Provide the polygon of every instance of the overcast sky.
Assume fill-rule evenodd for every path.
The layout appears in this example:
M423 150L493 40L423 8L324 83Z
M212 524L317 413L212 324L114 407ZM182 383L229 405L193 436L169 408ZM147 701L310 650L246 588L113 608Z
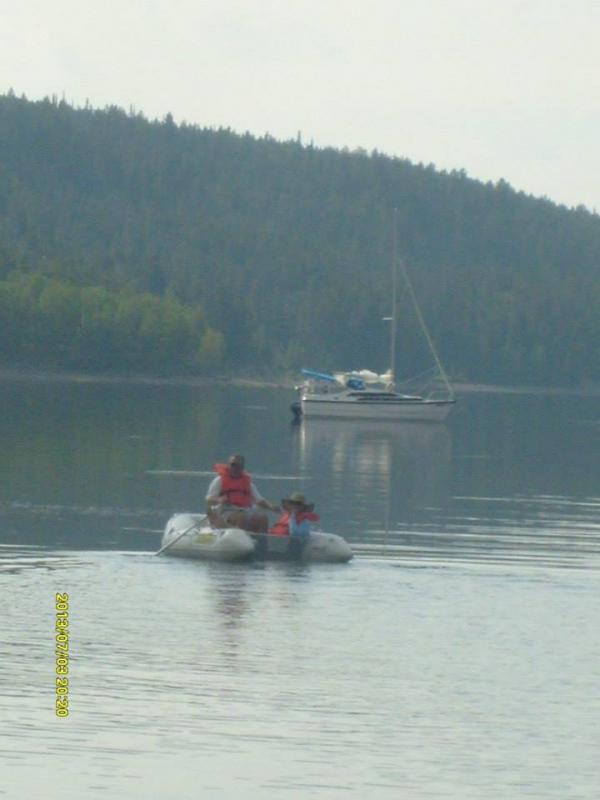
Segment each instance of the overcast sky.
M0 94L11 89L32 99L54 94L76 104L132 106L152 118L171 112L176 120L287 139L301 135L304 142L324 146L374 149L445 169L465 169L470 177L495 181L503 177L517 189L571 206L581 204L600 212L600 0L212 0L0 0Z

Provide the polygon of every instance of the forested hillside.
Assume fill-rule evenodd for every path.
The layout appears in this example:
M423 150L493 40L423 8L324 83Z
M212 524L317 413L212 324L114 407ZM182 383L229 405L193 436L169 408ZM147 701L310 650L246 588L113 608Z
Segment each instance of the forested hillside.
M32 102L12 96L0 96L0 364L137 372L210 374L253 370L267 376L307 366L322 368L387 368L388 332L380 317L389 314L392 211L398 207L398 243L433 336L451 377L469 380L573 385L600 379L600 218L582 208L571 210L516 192L507 183L483 184L458 171L448 174L376 153L344 152L173 123L170 117L159 123L118 109L76 109L55 100ZM399 296L398 375L410 375L431 365L410 306Z

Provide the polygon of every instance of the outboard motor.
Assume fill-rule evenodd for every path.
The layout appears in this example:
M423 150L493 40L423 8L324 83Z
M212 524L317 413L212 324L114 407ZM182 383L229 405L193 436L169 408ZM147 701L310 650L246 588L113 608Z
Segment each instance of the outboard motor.
M300 401L295 401L291 404L290 408L294 416L294 421L299 421L302 415L302 409Z

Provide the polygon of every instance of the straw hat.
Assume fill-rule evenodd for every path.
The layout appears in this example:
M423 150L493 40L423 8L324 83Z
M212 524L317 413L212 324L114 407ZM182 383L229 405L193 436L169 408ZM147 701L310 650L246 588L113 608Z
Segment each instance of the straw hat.
M306 510L311 510L314 508L314 504L308 504L306 501L305 495L299 492L293 492L288 498L284 498L281 502L281 505L285 508L290 505L298 505L302 506Z

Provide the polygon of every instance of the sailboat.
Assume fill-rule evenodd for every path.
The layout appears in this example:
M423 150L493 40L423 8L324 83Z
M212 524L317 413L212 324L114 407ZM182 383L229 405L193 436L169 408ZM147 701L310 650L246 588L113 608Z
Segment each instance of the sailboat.
M297 416L422 421L439 422L445 420L456 402L454 393L425 322L404 263L397 258L397 210L394 209L392 275L392 315L383 319L391 322L390 331L390 368L386 373L379 375L368 370L342 372L331 374L308 369L302 369L304 380L299 389L299 400L292 405L292 410ZM442 382L442 389L432 390L425 394L404 394L396 391L395 370L397 295L397 282L398 262L400 267L419 322L437 368L437 374Z

